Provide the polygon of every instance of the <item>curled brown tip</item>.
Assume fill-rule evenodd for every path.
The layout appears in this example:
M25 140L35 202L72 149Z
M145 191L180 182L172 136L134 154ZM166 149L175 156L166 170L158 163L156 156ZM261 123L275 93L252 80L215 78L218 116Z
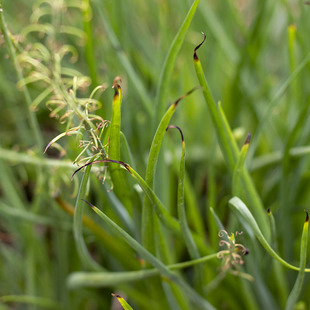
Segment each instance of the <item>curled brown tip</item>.
M306 213L306 218L305 222L309 222L309 215L307 211L305 210L304 210Z
M196 52L201 46L205 41L206 40L206 36L205 33L202 32L203 36L204 36L203 40L200 44L195 47L193 56L194 58L194 60L198 60L198 57Z
M174 105L177 106L180 101L185 98L191 94L196 90L202 88L199 86L197 86L195 87L190 90L185 94L179 98L174 102Z
M96 207L89 202L83 199L80 199L83 201L88 204L91 208L92 208Z
M131 174L130 167L129 165L121 161L114 160L108 159L102 159L104 160L99 160L91 162L88 163L82 166L73 173L71 179L73 179L74 175L82 169L86 167L87 166L92 165L98 163L102 163L107 162L120 164L125 167L127 171Z
M248 255L250 252L250 250L246 248L245 249L243 255Z
M251 133L248 133L248 135L244 144L245 144L245 145L250 143L251 139Z
M120 76L116 76L113 81L113 86L112 87L114 87L114 85L118 84L122 82L122 78Z
M114 297L119 298L121 298L121 296L117 294L112 293L111 295Z
M114 88L115 93L114 94L114 98L118 96L119 94L120 85L116 83L117 84L113 84L112 88Z
M46 152L52 144L52 142L48 143L48 144L45 149L43 153L44 155Z
M173 125L169 125L166 129L167 132L170 128L174 128L178 129L181 135L182 143L184 142L184 138L182 130L181 131L180 127Z

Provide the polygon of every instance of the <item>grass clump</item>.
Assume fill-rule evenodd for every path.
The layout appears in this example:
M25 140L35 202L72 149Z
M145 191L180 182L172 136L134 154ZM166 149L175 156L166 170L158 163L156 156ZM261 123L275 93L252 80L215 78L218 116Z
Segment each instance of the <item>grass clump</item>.
M305 309L310 305L307 258L309 194L308 190L309 146L309 42L307 33L310 9L307 3L278 1L270 2L178 1L165 3L136 1L103 3L99 1L35 1L31 3L19 0L13 3L0 1L1 54L0 89L1 100L0 191L0 252L2 264L0 268L0 308L7 309L112 309L121 306L125 309ZM16 17L16 3L25 14ZM175 128L180 132L181 141L174 138Z

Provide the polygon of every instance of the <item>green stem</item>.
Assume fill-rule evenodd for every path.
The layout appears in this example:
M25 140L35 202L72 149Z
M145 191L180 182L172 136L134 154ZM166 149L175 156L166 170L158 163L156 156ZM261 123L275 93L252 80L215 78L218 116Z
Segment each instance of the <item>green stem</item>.
M22 70L18 61L12 41L10 37L9 31L5 22L3 9L2 0L0 0L0 9L1 7L0 16L0 29L4 37L5 42L8 49L9 54L15 70L18 80L22 80L24 77L22 73ZM32 129L35 139L39 152L43 151L43 139L40 132L40 128L36 117L34 113L30 109L32 102L28 89L25 84L22 87L23 94L27 105L27 117L29 121L31 129Z
M89 177L91 166L88 166L85 171L81 182L78 194L76 200L75 208L73 225L73 229L74 237L78 253L84 265L93 270L99 271L103 269L98 263L94 261L89 252L86 246L85 242L83 238L83 202L80 200L85 197L88 179Z
M157 269L161 274L163 276L167 277L171 281L175 283L184 290L184 291L192 301L195 304L202 309L211 310L216 310L213 306L188 285L188 283L172 271L152 254L148 251L139 243L123 230L115 223L108 217L96 207L88 203L92 208L109 227L118 234L134 249L147 261Z
M156 125L160 120L164 113L167 101L168 91L173 70L176 60L178 54L180 50L184 40L186 34L195 13L200 0L195 0L192 5L188 13L183 22L183 23L175 37L171 45L163 66L159 80L157 88L156 97Z

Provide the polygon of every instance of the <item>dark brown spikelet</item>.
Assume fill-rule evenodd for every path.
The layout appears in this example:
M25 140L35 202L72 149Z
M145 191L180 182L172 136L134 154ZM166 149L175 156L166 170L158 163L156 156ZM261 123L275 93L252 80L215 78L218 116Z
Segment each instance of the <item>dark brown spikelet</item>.
M248 133L248 135L246 139L244 145L245 143L245 145L250 143L251 139L251 133Z
M121 165L125 167L127 171L131 174L130 167L129 165L121 161L114 160L108 159L104 159L102 160L98 160L91 162L88 163L82 166L73 173L71 179L73 179L74 175L81 170L86 167L90 165L92 165L98 163L105 163L103 162L110 163L116 163Z
M178 129L181 135L182 143L184 142L184 138L182 130L181 131L180 127L173 125L169 125L166 129L167 132L170 128L173 128Z
M197 54L197 52L196 52L201 46L205 41L206 39L206 37L205 33L202 32L202 33L204 37L203 41L195 47L193 57L195 61L198 61L199 60Z

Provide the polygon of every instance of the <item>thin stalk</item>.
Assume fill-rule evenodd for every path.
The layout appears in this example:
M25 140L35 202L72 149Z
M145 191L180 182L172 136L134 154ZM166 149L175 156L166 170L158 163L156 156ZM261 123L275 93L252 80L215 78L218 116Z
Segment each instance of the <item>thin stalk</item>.
M102 272L74 272L68 277L67 282L69 289L76 289L82 287L106 287L117 286L121 284L128 283L145 279L154 276L161 274L158 269L145 269L143 270L132 271L118 272L110 272L106 271ZM204 264L209 261L217 258L217 253L214 253L197 259L179 263L168 265L166 267L171 270L179 270L190 267L200 264Z
M192 5L189 11L177 33L170 47L161 72L157 88L156 95L156 125L160 121L165 111L168 94L168 91L174 66L179 52L183 43L186 34L188 30L200 0L195 0Z
M150 150L146 172L145 182L152 190L154 185L154 180L157 163L159 154L165 133L171 119L180 101L186 97L193 92L197 88L194 88L178 99L170 106L164 116L163 116L161 121L154 136ZM154 253L154 236L152 220L152 210L150 202L146 196L143 203L141 235L142 235L142 243L150 252Z
M136 90L142 102L144 108L150 117L152 117L154 113L153 108L152 109L153 104L151 99L146 88L145 88L144 84L141 79L136 72L133 65L128 58L125 52L121 47L121 44L116 36L113 29L106 16L102 7L99 1L95 1L97 7L99 11L103 25L106 30L111 43L115 50L116 54L119 58L120 62L126 71L130 80L131 80L133 86Z
M123 166L137 182L146 195L150 201L152 209L155 211L159 219L165 226L167 228L178 236L181 236L181 231L179 221L174 218L167 210L151 188L147 184L141 176L131 167L127 164L120 161L116 161L108 159L99 160L88 163L78 169L73 173L72 178L73 178L75 174L85 167L98 163L107 162L117 163ZM206 252L206 246L202 237L202 236L192 233L193 237L198 247L201 252Z
M269 118L272 114L272 110L276 105L278 101L282 96L284 94L288 87L294 80L302 71L308 64L310 61L310 52L309 52L300 63L294 71L289 76L278 88L275 92L273 96L267 106L268 106L263 114L263 116L256 130L255 135L251 144L252 145L248 155L248 161L250 164L252 160L257 147L260 136L262 133L264 126Z
M169 125L166 129L174 128L178 129L181 135L182 143L182 152L179 172L177 196L178 216L180 222L180 226L183 238L189 254L192 259L196 259L200 257L200 253L194 240L188 225L185 207L184 202L184 189L185 167L185 142L182 131L179 127L173 125ZM203 273L201 268L198 265L195 269L195 278L197 285L199 291L202 292L202 279Z
M184 139L183 134L180 128L176 126L171 125L167 127L167 130L171 128L175 128L179 130L181 135L182 143L182 152L180 164L178 184L178 193L177 198L178 212L178 216L180 223L181 231L190 256L192 259L199 258L200 256L199 252L191 234L190 230L188 226L185 208L184 201L184 183L185 161L185 143Z
M5 295L7 296L2 296L0 297L0 301L7 303L15 303L27 305L31 305L32 307L39 306L41 310L42 309L64 309L59 304L54 301L50 299L35 296L27 295Z
M284 308L286 303L286 299L288 295L288 289L287 284L283 270L282 266L278 261L274 260L273 261L274 270L275 284L277 289L279 293L279 300L281 303L281 307ZM274 248L276 252L278 250L277 241L277 237L275 221L273 214L269 208L267 212L270 224L271 238L271 244L273 248Z
M241 182L241 173L243 170L247 152L249 147L251 136L249 133L248 136L244 144L241 149L238 160L237 161L233 175L232 184L232 192L234 196L241 196L241 195L243 188Z
M120 135L121 121L121 115L122 95L122 91L120 85L116 83L114 83L113 87L115 91L112 104L112 115L109 144L109 157L116 160L120 160L120 141L121 133ZM132 208L132 203L130 197L130 186L127 184L124 173L118 164L112 163L110 165L110 172L115 194L125 206L130 213Z
M5 22L3 9L2 0L0 0L0 9L1 7L0 16L0 29L4 37L5 42L8 49L9 54L15 70L16 72L17 78L20 82L20 80L24 79L20 65L18 61L12 41L10 37L9 31ZM22 87L23 94L27 105L26 112L27 110L27 117L37 145L39 152L43 150L43 139L40 132L40 128L37 119L35 115L31 110L32 99L31 98L27 87L24 84Z
M292 290L288 298L285 310L289 310L293 309L297 302L301 292L304 278L306 269L307 247L308 239L309 217L307 210L306 212L306 219L303 228L301 241L300 254L300 265L298 275L296 281Z
M235 139L234 139L230 128L220 103L216 105L210 90L197 54L197 51L205 41L206 37L203 32L204 37L203 41L194 49L193 59L197 77L203 89L203 94L213 122L213 124L217 134L219 143L228 168L231 174L233 174L239 155L239 151ZM255 216L266 233L267 238L269 238L269 228L264 208L250 176L247 170L243 169L240 176L240 179L244 188L249 205Z
M266 239L262 233L258 225L253 216L249 210L243 202L237 197L233 197L233 198L229 200L229 204L236 213L238 217L247 229L250 229L251 231L256 237L260 242L270 256L271 256L278 261L284 266L290 269L298 271L300 270L300 267L297 267L287 262L276 253ZM310 268L304 268L305 272L310 272Z
M87 202L92 208L100 217L113 231L119 235L134 249L147 261L157 269L158 269L162 276L166 277L171 281L175 283L184 290L184 291L192 301L197 306L202 309L211 310L215 309L210 303L201 296L194 290L180 277L169 269L159 260L152 254L148 251L139 243L115 223L96 207Z
M119 261L123 265L128 267L126 268L134 269L139 267L139 263L133 256L132 251L123 244L119 243L119 241L109 234L105 229L100 226L88 216L84 214L82 218L82 222L85 227L89 229L89 230L115 259ZM75 211L73 206L65 201L60 197L55 198L58 205L66 212L72 216L74 216ZM124 256L128 257L124 260Z
M90 3L90 0L83 0L82 7L83 22L84 26L84 31L86 35L85 50L86 61L88 65L89 69L90 75L93 85L97 85L98 84L97 79L97 74L96 65L94 59L95 59L94 52L94 44L92 30L92 26L91 22L92 18L92 11Z
M86 193L87 184L90 172L91 166L88 166L85 171L83 175L78 194L76 200L74 216L73 227L73 232L76 245L78 253L85 267L95 270L99 271L103 269L98 263L94 261L89 252L86 246L85 242L83 238L83 204L80 198L84 198Z

